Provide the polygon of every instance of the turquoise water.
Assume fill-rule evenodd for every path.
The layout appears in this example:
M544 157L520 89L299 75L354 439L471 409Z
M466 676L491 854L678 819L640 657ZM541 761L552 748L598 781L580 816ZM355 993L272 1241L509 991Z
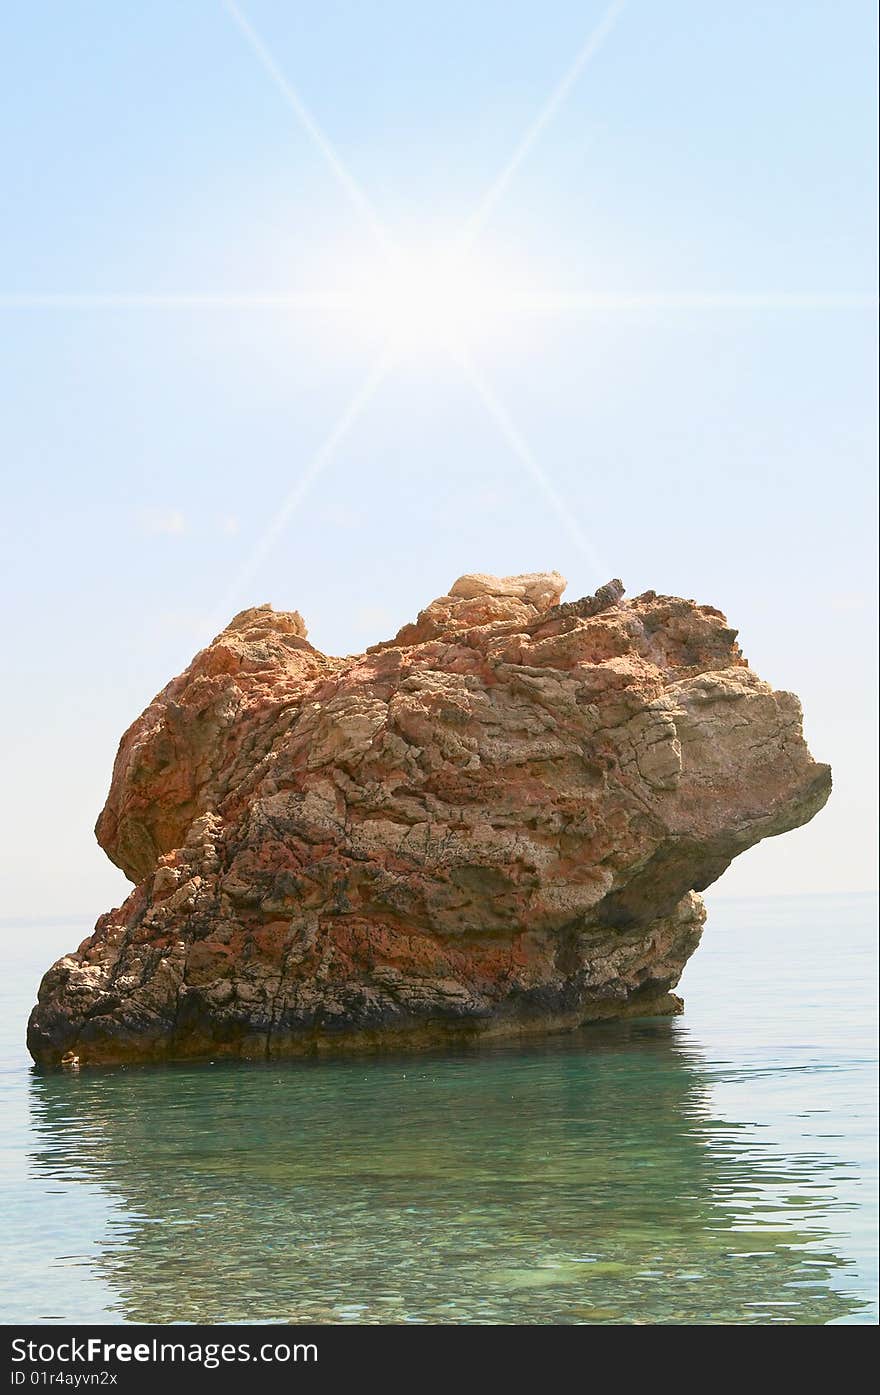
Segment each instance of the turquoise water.
M684 1017L605 1025L523 1047L335 1062L154 1068L42 1075L31 1068L23 1046L25 1021L41 969L89 929L80 923L8 927L2 1010L2 1127L5 1255L0 1282L0 1317L10 1321L228 1321L576 1323L863 1323L876 1321L874 900L864 897L714 901L703 945L686 972Z

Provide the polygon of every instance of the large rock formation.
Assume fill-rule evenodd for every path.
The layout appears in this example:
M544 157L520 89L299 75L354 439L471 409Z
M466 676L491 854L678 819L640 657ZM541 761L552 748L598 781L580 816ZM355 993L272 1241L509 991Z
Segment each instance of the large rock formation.
M804 743L797 697L773 690L750 671L720 611L651 592L626 602L617 580L582 600L560 605L563 577L550 573L504 578L465 576L392 639L350 659L328 658L309 645L301 616L263 606L244 611L160 693L122 739L96 836L136 886L122 908L102 916L92 936L45 974L29 1026L28 1046L37 1061L95 1063L222 1055L261 1057L344 1048L406 1046L570 1027L601 1017L676 1012L682 1004L671 992L699 940L704 914L699 895L743 849L808 821L829 796L830 769L813 761Z

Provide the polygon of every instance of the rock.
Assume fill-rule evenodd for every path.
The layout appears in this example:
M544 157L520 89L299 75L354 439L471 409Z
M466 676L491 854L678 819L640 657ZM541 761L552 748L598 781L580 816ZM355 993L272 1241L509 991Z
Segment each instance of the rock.
M830 770L813 762L802 738L800 703L752 674L721 611L650 591L628 602L617 580L581 601L559 606L564 579L549 573L505 578L465 576L392 639L355 658L329 659L309 645L301 617L262 606L243 612L165 688L121 739L108 800L96 827L99 843L137 886L121 908L101 917L92 936L45 974L29 1026L28 1045L37 1062L89 1064L218 1056L261 1057L345 1049L410 1047L569 1028L596 1018L676 1012L682 1005L672 992L700 937L704 914L698 892L718 878L738 852L809 820L829 797Z
M545 610L558 602L566 586L565 578L555 572L531 574L500 578L484 574L467 574L458 579L450 590L450 596L467 599L474 599L479 596L508 596L523 600L540 611Z
M550 611L550 617L557 618L572 615L581 618L588 618L612 607L623 597L625 589L620 579L615 578L601 587L592 595L584 597L579 600L560 605L553 605Z

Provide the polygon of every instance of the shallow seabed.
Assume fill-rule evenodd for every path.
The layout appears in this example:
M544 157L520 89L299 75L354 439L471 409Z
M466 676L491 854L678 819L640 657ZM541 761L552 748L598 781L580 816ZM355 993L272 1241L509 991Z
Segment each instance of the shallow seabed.
M862 1323L876 1321L874 898L851 896L712 902L704 942L685 974L686 1016L594 1026L572 1036L458 1053L264 1065L214 1065L42 1074L30 1068L23 1046L25 1020L41 970L88 931L82 923L7 926L7 956L16 959L3 990L2 1118L7 1255L0 1278L0 1317L9 1321L246 1321L524 1323Z

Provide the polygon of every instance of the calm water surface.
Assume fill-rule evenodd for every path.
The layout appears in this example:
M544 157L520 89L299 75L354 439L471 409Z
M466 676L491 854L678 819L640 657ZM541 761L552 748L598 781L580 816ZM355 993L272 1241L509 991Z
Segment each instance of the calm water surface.
M30 1067L23 1044L25 1022L41 970L91 928L80 922L6 927L8 974L2 1000L2 1125L5 1257L0 1280L0 1317L10 1321L230 1321L576 1323L863 1323L876 1321L874 900L855 896L712 902L704 943L685 975L685 1017L606 1025L526 1047L496 1047L468 1053L261 1066L200 1066L41 1075Z

